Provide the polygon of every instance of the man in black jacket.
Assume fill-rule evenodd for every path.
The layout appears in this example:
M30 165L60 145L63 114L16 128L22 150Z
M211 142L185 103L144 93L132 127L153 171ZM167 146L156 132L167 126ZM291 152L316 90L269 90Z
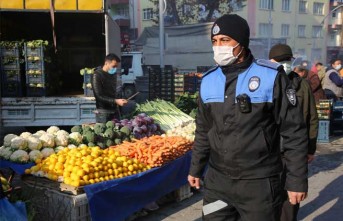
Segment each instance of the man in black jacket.
M292 51L289 45L283 44L277 44L272 47L269 53L269 59L274 62L278 62L278 63L283 65L292 86L292 88L296 90L296 93L298 104L302 109L303 117L308 130L308 151L307 160L309 164L314 158L314 154L316 150L317 137L318 129L318 117L317 113L315 100L311 90L311 88L306 79L302 78L299 73L304 69L297 66L293 72L289 68L289 72L287 67L291 65L292 61L293 55ZM283 204L282 207L281 217L280 221L296 221L300 205L299 203L294 205L289 202L288 195L286 190L284 190L284 185L286 177L288 170L285 164L285 159L282 157L284 167L283 171L281 175L281 182L283 190L282 197ZM283 155L283 149L281 145L281 153Z
M220 220L269 221L275 221L280 219L281 191L280 174L282 170L282 166L280 150L280 135L284 136L284 153L289 171L287 175L286 186L291 204L295 204L305 199L307 190L307 135L306 126L302 117L301 110L297 104L295 92L289 85L289 81L281 66L266 60L259 60L255 61L249 49L249 39L250 31L247 22L239 16L230 14L221 17L212 25L211 36L214 53L214 59L218 65L203 76L200 91L199 108L196 121L196 128L195 141L188 180L192 187L200 188L200 180L207 165L208 169L205 176L204 185L204 196L203 219L214 221Z
M120 59L117 55L110 53L105 58L105 62L102 68L99 68L94 71L93 77L91 82L94 94L96 101L96 109L97 107L96 116L96 122L101 123L106 123L106 122L119 117L118 106L123 106L128 103L126 99L118 99L116 93L116 85L117 81L116 70L118 63L120 63Z

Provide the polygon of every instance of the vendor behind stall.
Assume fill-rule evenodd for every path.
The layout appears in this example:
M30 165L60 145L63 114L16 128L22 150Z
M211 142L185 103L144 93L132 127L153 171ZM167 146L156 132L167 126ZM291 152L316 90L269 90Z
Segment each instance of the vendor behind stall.
M119 119L119 110L118 106L122 106L126 105L128 101L125 99L121 99L117 98L116 90L117 78L116 74L117 70L117 67L120 62L120 58L116 55L111 53L105 57L105 61L103 67L95 70L91 83L96 101L96 123L105 123L115 118Z

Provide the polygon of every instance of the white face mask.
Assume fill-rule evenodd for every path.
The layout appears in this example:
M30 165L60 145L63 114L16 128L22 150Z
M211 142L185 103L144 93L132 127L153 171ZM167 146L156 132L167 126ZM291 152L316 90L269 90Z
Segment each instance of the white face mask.
M241 53L243 49L243 47L240 53L236 56L233 55L233 50L240 44L238 43L237 45L233 47L231 46L213 46L214 55L214 59L218 65L223 66L229 65L235 62Z
M335 70L337 70L337 71L341 69L342 65L341 67L341 64L335 66Z
M283 65L284 71L285 69L286 74L288 74L292 71L291 66L292 61L291 63L291 61L287 61L279 64Z

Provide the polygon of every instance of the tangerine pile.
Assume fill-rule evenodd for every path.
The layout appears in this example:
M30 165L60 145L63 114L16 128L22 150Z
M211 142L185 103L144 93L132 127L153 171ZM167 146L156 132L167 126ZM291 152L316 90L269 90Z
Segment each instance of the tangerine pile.
M76 187L124 177L145 171L151 168L151 167L144 164L135 159L129 158L125 156L121 156L119 152L112 149L105 149L103 150L98 147L91 147L83 146L85 147L71 149L65 148L57 153L50 156L42 161L37 161L36 165L25 171L26 174L31 174L39 176L44 176L51 180L62 181L65 183Z

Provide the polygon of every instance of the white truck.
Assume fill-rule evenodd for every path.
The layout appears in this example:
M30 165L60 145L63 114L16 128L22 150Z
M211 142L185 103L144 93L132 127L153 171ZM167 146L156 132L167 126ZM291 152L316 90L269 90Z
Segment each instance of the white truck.
M143 76L143 71L142 66L144 63L143 59L142 52L128 52L126 53L122 53L121 58L121 79L122 91L123 97L127 98L133 95L137 90L135 81L137 77Z

